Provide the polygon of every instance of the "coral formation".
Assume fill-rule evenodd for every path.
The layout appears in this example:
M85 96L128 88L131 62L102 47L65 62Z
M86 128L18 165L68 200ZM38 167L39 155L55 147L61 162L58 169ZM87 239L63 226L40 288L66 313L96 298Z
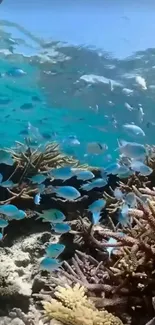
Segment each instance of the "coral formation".
M30 184L28 178L38 173L47 174L52 168L56 168L66 166L66 165L80 168L87 169L89 165L80 165L80 162L72 157L66 155L61 152L59 144L53 142L46 145L42 148L40 147L34 148L30 146L28 138L25 145L25 143L16 142L16 147L11 149L6 149L6 152L11 154L11 159L13 159L14 165L10 167L10 174L8 180L13 180L15 183L13 189L8 188L6 189L7 193L7 199L1 201L0 200L1 204L8 203L12 201L17 198L25 199L28 200L32 198L37 193L38 189L37 184Z
M24 251L17 256L11 253L7 247L7 253L2 247L1 262L6 265L7 273L1 266L2 282L4 289L0 290L0 301L8 301L13 297L19 297L18 292L22 291L25 296L21 298L28 305L32 294L34 304L38 304L38 299L46 297L49 288L52 301L44 302L45 313L51 318L55 318L66 324L92 324L92 317L96 317L93 324L121 324L121 320L126 324L136 325L136 314L140 309L143 319L140 324L144 325L154 314L151 298L155 296L155 278L154 274L155 264L155 190L152 175L145 177L136 173L128 178L119 180L116 176L109 176L109 182L105 188L94 189L86 195L80 189L81 195L79 202L66 202L57 197L53 202L53 194L45 192L42 196L43 204L37 209L38 213L51 208L55 207L63 211L72 228L69 234L62 235L60 242L66 246L65 259L62 267L55 273L47 276L38 272L38 260L43 254L49 241L50 233L42 243L37 242L36 250ZM45 148L44 153L41 149L33 150L19 143L19 150L13 150L11 153L15 163L7 179L13 180L16 185L14 189L4 188L9 197L0 203L8 203L15 199L18 207L24 198L27 214L34 215L35 206L30 204L37 190L37 185L33 185L28 178L40 172L47 175L50 168L67 165L81 167L77 161L61 154L57 145L51 144ZM94 200L105 197L106 204L101 213L100 223L92 224L91 215L88 207ZM126 195L132 192L136 199L135 207L128 207L127 214L127 225L122 225L118 218L126 199ZM35 221L36 227L40 223L42 228L41 232L50 231L46 222ZM61 287L67 283L71 286L63 289L58 288L54 296L55 287L58 283ZM82 182L73 179L68 183L75 186L76 181L78 190ZM116 197L114 192L116 187L121 191L122 196ZM49 189L50 180L47 177L44 188ZM63 181L54 180L54 185L61 185ZM18 252L18 244L13 244L12 249ZM7 229L7 233L14 227L10 223ZM3 242L5 247L7 240L7 235ZM110 238L114 239L113 244L109 243ZM29 288L28 295L23 289ZM153 159L148 162L153 167ZM87 290L87 298L86 296L82 290ZM17 298L17 307L22 307L19 303ZM77 314L73 313L76 305ZM30 229L32 221L28 220ZM82 168L89 169L85 164ZM21 220L20 225L25 223ZM100 172L96 171L95 176ZM88 318L91 313L91 319ZM113 315L118 316L120 320Z
M77 283L73 288L69 286L63 287L57 287L55 294L56 299L51 299L51 302L43 301L44 313L47 319L51 319L54 318L58 320L62 321L63 324L72 325L113 325L120 325L122 324L121 320L105 310L100 311L96 309L94 304L86 297L86 291L84 287L80 287Z
M129 209L129 215L132 220L128 227L115 226L111 222L111 230L102 225L90 226L84 219L80 219L83 224L83 239L86 245L86 249L89 253L88 255L78 251L72 259L71 265L64 261L64 268L59 272L67 277L70 281L70 283L74 283L78 282L83 285L88 289L90 297L94 302L96 306L100 308L104 307L109 308L114 311L117 305L122 307L125 312L131 313L131 310L143 309L144 313L150 313L152 316L152 298L155 294L155 278L154 274L155 262L155 237L154 233L155 229L155 191L145 188L137 190L134 186L133 189L137 195L138 205L136 209ZM146 204L140 199L144 192L149 198ZM111 237L117 240L116 244L110 245L107 240ZM107 250L109 246L113 246L113 252L110 259ZM120 316L118 308L116 314ZM119 234L123 232L123 237Z
M43 149L39 147L36 149L32 149L31 146L27 145L17 142L18 147L13 149L15 150L10 150L12 157L18 166L23 170L22 179L38 172L44 173L54 168L63 167L61 166L68 165L74 166L76 167L80 165L79 161L71 157L66 155L61 152L59 144L54 142L53 143L49 143L43 147Z

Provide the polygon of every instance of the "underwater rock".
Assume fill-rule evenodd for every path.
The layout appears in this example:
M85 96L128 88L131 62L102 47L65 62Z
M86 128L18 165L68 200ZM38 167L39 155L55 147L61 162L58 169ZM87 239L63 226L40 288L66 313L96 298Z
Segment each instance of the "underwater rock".
M13 243L11 247L6 247L0 248L0 256L1 254L0 266L0 315L4 315L6 311L5 310L8 306L13 307L19 307L26 311L29 309L30 299L32 293L32 289L35 273L39 273L39 260L43 255L45 246L43 245L49 240L49 236L44 236L44 233L37 234L39 233L24 237L26 238L21 237ZM46 237L46 240L41 238ZM45 285L43 283L42 287Z
M12 320L11 325L25 325L23 321L18 318L14 318L16 319Z
M11 325L11 319L9 317L3 316L5 317L0 317L0 325L6 325L10 324Z

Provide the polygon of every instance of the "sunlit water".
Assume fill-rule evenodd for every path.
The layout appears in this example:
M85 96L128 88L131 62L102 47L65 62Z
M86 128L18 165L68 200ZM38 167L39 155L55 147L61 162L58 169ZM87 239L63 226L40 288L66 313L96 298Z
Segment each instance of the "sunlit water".
M142 128L147 136L135 139L140 143L153 144L155 127L154 123L155 85L155 48L143 49L129 55L121 57L106 50L84 45L79 46L69 43L64 43L62 38L55 41L49 41L45 38L36 36L31 30L20 25L7 20L0 20L0 27L0 129L0 146L5 147L10 147L17 141L23 142L27 134L28 121L38 130L41 136L38 140L39 144L57 140L66 152L78 158L82 162L103 166L117 157L118 153L118 140L123 139L129 141L135 141L132 137L126 136L121 125L134 122ZM106 145L107 149L100 155L87 153L87 146L91 141ZM136 81L136 75L142 76L146 81L147 89L143 89ZM11 69L20 68L26 73L22 76L15 76L10 74ZM143 121L140 121L138 108L141 104L145 115ZM75 136L79 143L71 144L70 136ZM128 19L124 17L125 23L128 23ZM124 41L124 48L128 46Z

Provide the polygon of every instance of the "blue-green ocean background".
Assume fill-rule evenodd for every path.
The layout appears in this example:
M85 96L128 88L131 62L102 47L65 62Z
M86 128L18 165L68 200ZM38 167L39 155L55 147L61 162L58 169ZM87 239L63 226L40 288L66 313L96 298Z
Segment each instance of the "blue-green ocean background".
M9 0L4 1L0 6L0 143L1 147L9 147L14 145L15 141L24 141L28 122L38 128L43 137L43 142L58 141L65 150L82 161L101 166L116 158L118 154L117 147L117 139L132 140L122 132L122 124L133 122L142 127L146 134L145 140L140 139L141 143L154 144L155 125L155 118L155 42L154 38L155 22L153 12L155 5L151 2L141 2L141 7L137 6L139 2L123 2L103 1L78 2L66 1L65 6L63 1L52 2L45 0L44 3L18 1L14 3ZM87 155L87 144L93 141L106 144L109 148L105 153L99 156L95 155ZM24 70L27 75L20 77L15 77L7 75L8 70L18 67ZM135 75L139 75L146 79L147 89L146 92L135 84ZM138 114L138 104L142 105L145 114L143 123L139 125ZM67 138L72 135L76 136L80 143L80 146L70 146ZM21 108L24 103L32 103L32 108L25 110ZM125 106L126 101L134 108L131 112ZM131 94L124 93L123 88L134 90Z

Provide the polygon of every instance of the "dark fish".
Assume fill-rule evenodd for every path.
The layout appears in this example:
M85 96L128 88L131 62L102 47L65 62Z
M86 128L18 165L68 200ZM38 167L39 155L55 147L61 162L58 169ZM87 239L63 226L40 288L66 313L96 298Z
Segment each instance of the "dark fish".
M33 104L31 103L25 103L19 107L21 108L19 109L24 110L28 110L33 109Z
M45 133L42 133L43 138L47 140L51 139L51 135L49 133L43 132Z
M28 130L22 130L22 132L21 130L19 134L22 135L26 135L27 137L28 133Z
M39 102L41 102L41 99L36 95L35 95L31 97L32 101Z
M22 69L15 67L13 68L12 68L6 72L7 75L11 77L20 77L26 75L26 71L25 73Z
M155 124L154 122L149 122L149 120L146 124L146 127L149 128L153 126L154 128Z
M9 104L11 100L7 97L2 97L4 98L0 98L0 104L4 105Z

